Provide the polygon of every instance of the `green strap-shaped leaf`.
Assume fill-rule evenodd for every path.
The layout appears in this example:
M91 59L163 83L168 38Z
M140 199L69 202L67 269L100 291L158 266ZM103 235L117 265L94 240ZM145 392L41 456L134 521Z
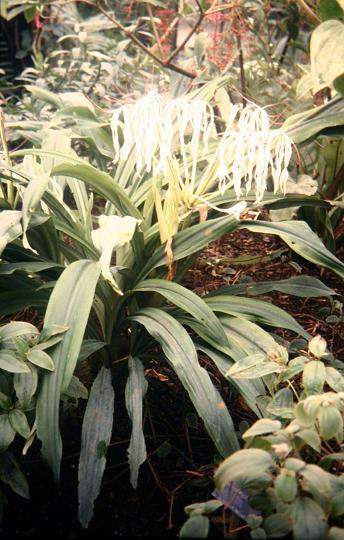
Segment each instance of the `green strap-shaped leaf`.
M128 458L130 469L130 482L136 490L140 465L145 461L147 456L142 421L142 401L147 389L148 385L144 375L144 368L139 358L135 357L129 356L128 362L129 374L125 391L127 410L132 422L132 430L128 452Z
M62 339L50 353L55 366L54 372L45 374L37 403L36 419L37 423L37 434L42 443L42 455L52 469L56 480L59 479L60 464L62 452L62 444L59 429L59 413L60 395L67 390L73 374L80 350L87 322L93 301L96 286L100 273L97 263L86 260L82 260L71 264L60 276L51 295L45 316L44 327L56 324L70 328L63 335Z
M170 281L159 279L149 279L139 283L133 291L146 291L155 292L163 296L169 301L194 317L198 322L202 323L211 335L213 339L221 345L226 346L228 342L221 324L213 312L204 301L193 292L178 284Z
M202 419L209 434L220 453L224 456L238 449L238 443L232 420L227 408L220 395L212 383L207 371L199 365L196 351L193 342L186 331L173 317L158 308L144 308L130 318L142 324L146 329L160 344L168 360L187 391L199 415Z
M62 266L55 263L39 261L38 262L28 261L22 261L24 262L12 263L6 263L0 264L0 275L10 275L17 271L21 271L31 273L37 273L49 269Z
M211 297L223 294L236 295L258 296L275 290L283 293L300 297L317 297L337 295L335 291L329 288L319 280L311 276L306 276L302 275L283 280L272 281L252 282L225 286L215 291L208 294L207 297Z
M174 237L172 245L173 255L175 261L182 259L200 251L211 242L219 238L224 234L235 230L238 226L238 221L232 216L225 216L192 226L176 234ZM138 281L144 279L153 269L166 264L165 246L163 244L155 251L146 264L138 277Z
M254 413L259 417L262 415L257 405L257 399L259 395L263 395L265 392L264 385L260 379L252 380L234 380L229 380L238 391ZM225 378L228 371L233 364L233 361L229 357L222 353L202 344L196 344L197 349L205 353L215 364L221 373Z
M324 246L319 238L310 228L305 222L299 221L288 221L277 223L273 223L261 221L246 221L244 220L238 223L239 228L246 228L251 231L269 234L275 234L281 237L289 246L293 250L304 258L315 264L325 267L332 271L337 273L339 276L344 277L344 264Z
M51 176L64 176L78 179L86 183L94 188L96 192L103 196L108 200L113 203L122 215L129 215L138 219L142 219L140 212L131 202L124 190L113 180L111 176L104 172L99 170L83 160L58 152L38 150L27 150L10 153L14 157L28 155L36 155L44 157L58 158L65 161L54 167L51 172Z
M79 480L78 492L79 498L79 511L78 516L82 527L87 528L93 514L94 502L99 493L102 478L106 462L105 454L111 438L114 409L114 392L112 384L110 369L103 367L98 374L92 386L84 417L82 429L81 454L80 454L78 478Z
M239 298L234 296L224 295L218 295L204 300L212 310L216 312L220 312L249 320L266 325L276 327L286 328L308 339L310 336L297 322L292 316L278 307L270 303L259 300L248 298Z
M320 134L321 131L327 128L334 127L343 126L344 122L344 99L340 96L336 96L335 98L316 108L311 109L304 112L293 115L286 120L282 127L296 144L302 143L315 136Z

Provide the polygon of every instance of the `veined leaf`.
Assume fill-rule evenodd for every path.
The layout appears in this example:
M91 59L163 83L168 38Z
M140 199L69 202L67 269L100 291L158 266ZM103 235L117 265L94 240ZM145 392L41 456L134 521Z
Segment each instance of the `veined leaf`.
M226 458L217 469L215 475L215 482L217 487L222 490L230 481L238 482L238 480L245 479L256 476L273 468L274 464L272 456L267 451L259 449L244 449L236 452L232 455Z
M341 96L337 96L323 105L304 112L293 115L286 120L282 127L296 144L304 142L313 137L319 135L321 131L327 128L341 126L344 124L344 100Z
M44 262L22 261L24 262L12 263L4 263L0 264L0 275L8 275L12 274L16 271L23 271L29 273L37 273L51 268L60 267L58 264L49 262Z
M261 353L266 355L274 352L278 352L279 347L277 343L270 334L251 321L230 316L225 315L220 317L221 324L223 325L229 344L238 350L242 351L241 355L234 358L237 360L249 355Z
M28 365L30 371L27 373L20 373L14 374L13 381L14 387L16 394L20 407L24 409L30 405L32 398L36 391L38 382L38 378L37 369L32 365L29 362Z
M268 293L275 290L283 293L301 297L317 297L337 295L335 291L329 288L316 278L302 275L289 278L284 280L270 281L254 282L239 284L225 286L220 288L215 291L208 294L207 298L223 294L255 296Z
M22 227L21 223L22 212L15 210L3 210L0 214L0 256L7 244L11 242L22 234Z
M160 279L148 279L141 282L134 288L133 292L138 291L143 291L155 292L162 295L169 301L194 317L198 322L203 324L208 330L212 334L212 338L221 345L226 346L228 343L223 328L218 319L204 301L194 293L186 288L176 283Z
M66 326L70 328L63 334L63 339L52 349L51 356L55 366L54 372L45 374L37 404L36 418L37 422L37 434L42 443L42 454L52 469L56 480L59 480L60 463L62 452L62 444L59 429L59 406L61 393L66 391L71 380L80 350L85 329L93 301L96 286L100 273L97 263L85 260L81 260L71 264L60 276L51 295L45 316L44 327L54 325Z
M139 469L140 465L144 462L147 456L142 421L142 401L147 389L148 385L144 375L144 368L139 358L135 357L129 356L128 362L129 374L125 391L127 410L132 422L132 430L128 452L128 457L130 468L130 481L135 490L137 485Z
M322 507L309 497L303 497L299 496L292 502L291 512L291 516L293 527L293 535L296 540L322 540L326 538L327 526L327 520Z
M276 234L282 238L294 251L306 259L313 263L326 268L338 274L339 276L344 277L344 264L328 250L324 246L319 238L310 228L305 222L295 221L287 221L278 223L274 223L259 221L246 221L244 220L238 223L239 228L246 228L254 232L259 232L269 234Z
M31 430L29 425L25 414L20 409L14 408L16 409L12 409L9 413L9 419L12 426L15 431L20 434L23 438L27 439L29 437L30 433Z
M27 363L16 356L13 351L5 350L0 350L0 369L13 373L26 373L30 371L30 369L27 365Z
M8 414L0 414L0 457L3 452L7 450L8 446L12 443L16 433L10 422Z
M79 510L78 517L83 528L87 528L93 514L94 502L99 493L102 478L106 462L105 454L111 439L114 409L114 392L112 384L110 369L103 367L98 374L92 386L84 417L82 429L82 437L78 476L79 480L78 492L79 496Z
M175 261L182 259L201 250L211 242L219 238L224 234L235 230L238 226L238 221L232 216L225 216L192 226L180 232L175 235L172 244L173 256ZM146 264L138 277L138 281L144 279L153 269L166 264L165 246L160 246Z
M266 355L258 353L259 354L250 355L236 363L229 369L226 375L231 378L246 379L255 379L273 373L279 373L283 370L283 366L275 362L271 362L268 360Z
M306 364L303 370L302 380L305 392L307 396L315 394L321 394L323 391L323 387L325 382L326 376L326 372L324 363L320 361L314 360Z
M34 347L29 351L27 355L27 359L32 363L40 367L50 371L54 371L55 368L54 363L52 359L44 350L40 350L38 345L37 348Z
M24 475L20 470L17 462L9 451L5 453L0 455L0 479L11 487L11 489L19 495L29 500L29 489L27 481Z
M310 336L297 322L292 316L280 308L270 303L248 298L240 298L223 294L203 299L211 309L216 312L220 312L253 321L262 324L270 326L286 328L308 339Z
M168 361L175 371L188 393L199 415L203 420L207 430L220 453L224 456L234 451L239 447L231 417L220 395L212 383L207 371L199 365L196 351L191 339L184 328L172 317L160 309L152 308L145 308L129 318L142 324L146 329L160 344Z
M262 415L257 405L257 397L265 393L264 385L259 379L251 381L249 380L238 380L234 379L230 381L245 400L253 412L259 417ZM196 343L196 348L204 353L212 359L216 366L224 377L234 362L229 357L222 353L202 344Z
M133 205L125 192L107 173L100 171L82 159L77 158L57 152L38 150L26 150L11 153L12 157L17 157L25 155L35 155L43 157L49 157L64 160L64 162L54 167L51 172L51 176L64 176L78 179L93 187L95 191L114 204L114 205L124 217L128 215L140 220L143 218L137 208Z

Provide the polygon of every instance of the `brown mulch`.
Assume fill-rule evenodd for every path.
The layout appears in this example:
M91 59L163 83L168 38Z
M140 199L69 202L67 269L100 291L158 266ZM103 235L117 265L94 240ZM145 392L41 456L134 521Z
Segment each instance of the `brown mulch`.
M185 276L183 284L201 296L224 286L253 281L257 282L270 280L275 281L285 279L303 274L316 277L339 295L332 298L339 304L333 304L329 298L322 297L316 298L304 298L288 295L276 291L255 297L261 300L268 301L290 313L311 335L321 334L327 341L329 349L333 355L340 359L344 360L344 308L340 314L341 304L344 300L344 287L343 280L334 273L316 266L295 254L279 237L242 230L227 234L218 241L212 243L202 252L194 265ZM227 260L245 255L252 257L263 258L285 248L281 256L268 262L256 263L252 265L239 265ZM275 331L288 340L294 339L295 335L289 331L279 329ZM344 245L337 251L337 256L340 260L344 260ZM335 322L327 322L326 317L336 314L339 320Z

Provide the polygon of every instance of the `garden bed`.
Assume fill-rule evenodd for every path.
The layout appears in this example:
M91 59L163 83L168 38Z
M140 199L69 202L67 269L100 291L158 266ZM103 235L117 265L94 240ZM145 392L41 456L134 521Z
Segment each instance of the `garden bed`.
M86 538L98 533L106 537L177 536L185 518L184 507L190 503L207 500L214 489L212 478L215 456L213 446L196 416L192 405L172 370L165 364L157 362L144 372L149 384L144 407L144 428L148 457L147 462L141 467L137 491L130 486L126 453L131 429L124 403L123 388L115 388L116 397L113 435L107 455L107 464L101 492L96 502L94 515L87 532L81 529L77 519L77 474L80 443L80 434L84 403L77 408L69 406L62 428L64 447L60 488L55 487L50 470L39 458L39 443L35 443L28 455L19 458L21 467L29 481L31 496L29 502L8 491L8 504L5 509L2 531L4 539L17 536L34 537L43 533L66 538ZM185 277L184 285L201 295L230 283L284 279L301 274L316 276L340 295L344 293L341 280L332 273L325 272L291 253L284 243L276 237L240 231L226 235L203 251ZM288 310L308 332L314 335L320 333L327 341L329 349L339 360L344 358L344 331L343 317L336 315L329 299L321 298L300 298L275 292L264 295L264 299ZM201 356L201 362L207 367L213 381L220 390L231 413L237 428L245 430L255 419L242 399L232 392L209 359ZM210 538L223 538L225 532L232 531L230 537L246 538L247 528L234 514L220 512L213 518ZM296 335L286 330L277 329L275 333L288 340L295 339ZM244 265L234 260L237 256L254 259ZM26 317L30 320L31 313L27 312ZM336 255L342 258L342 251Z

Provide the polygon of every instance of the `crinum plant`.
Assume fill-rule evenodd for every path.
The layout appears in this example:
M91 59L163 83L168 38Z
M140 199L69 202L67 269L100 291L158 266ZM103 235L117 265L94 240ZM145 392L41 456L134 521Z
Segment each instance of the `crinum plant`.
M79 518L83 528L89 524L105 465L105 450L111 439L114 403L113 377L119 376L117 360L127 361L126 407L133 426L128 452L132 486L137 487L139 468L146 458L142 413L142 400L147 388L144 369L157 357L168 363L181 381L219 454L224 457L240 448L229 409L198 359L198 350L208 355L227 379L241 394L256 415L261 415L256 397L265 393L265 382L261 379L243 382L227 376L232 364L258 353L279 357L282 349L268 327L285 327L309 340L309 335L290 315L275 307L253 298L237 297L237 291L228 287L214 298L201 298L180 284L187 270L204 247L227 232L245 228L279 235L296 251L310 260L343 274L343 264L327 250L303 222L272 223L250 220L247 205L254 209L262 205L285 203L283 193L292 146L287 133L271 130L265 112L251 105L243 110L227 102L229 115L215 120L211 99L224 79L204 86L181 98L171 99L152 93L137 102L125 104L110 115L99 113L77 94L64 105L65 95L55 96L53 102L58 111L41 132L36 124L33 128L41 147L11 152L5 151L1 172L3 200L0 217L2 254L0 287L4 299L1 315L8 315L23 307L35 307L44 315L43 332L54 325L68 329L49 352L55 369L41 377L35 411L36 434L42 445L42 454L59 480L62 451L59 418L61 396L67 392L80 360L98 349L103 365L92 384L83 422L79 474ZM334 292L315 279L300 277L278 283L294 294L330 295ZM78 158L74 149L92 149L90 160ZM80 146L79 119L84 131ZM268 191L271 177L276 193ZM275 289L272 281L267 290Z

